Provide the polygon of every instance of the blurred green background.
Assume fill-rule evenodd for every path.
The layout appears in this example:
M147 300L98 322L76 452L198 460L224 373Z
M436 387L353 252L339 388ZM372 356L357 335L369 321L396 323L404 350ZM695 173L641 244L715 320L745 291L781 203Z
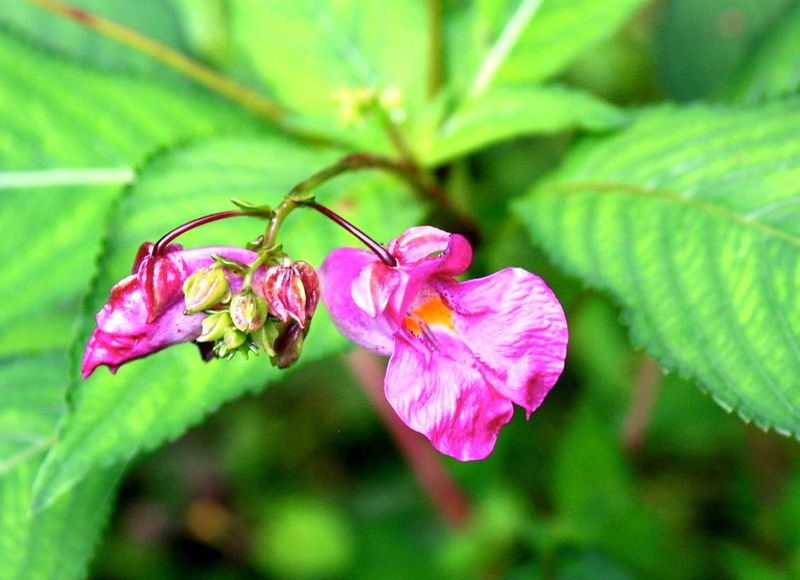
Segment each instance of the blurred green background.
M481 276L507 264L523 266L545 278L563 302L570 325L571 340L565 375L529 422L520 411L501 434L495 453L484 462L460 463L441 456L437 460L467 497L470 517L456 524L443 518L416 475L419 466L402 454L355 376L348 356L336 355L317 360L260 393L232 402L171 444L132 462L89 572L96 579L395 578L800 578L800 448L795 441L762 431L725 412L690 381L661 371L653 359L632 347L616 304L553 266L509 214L506 204L559 164L579 135L571 131L545 137L526 137L493 146L456 163L440 174L461 202L480 216L483 230L471 276ZM754 50L797 30L798 3L790 0L663 0L644 4L616 33L576 59L557 79L625 107L657 102L730 101L748 90ZM226 2L183 1L183 18L149 32L180 40L177 45L248 80L250 72L225 37ZM128 49L99 43L96 58L114 65L116 58L140 75L173 76L147 59L129 58ZM11 29L24 23L26 13L10 11L5 21ZM57 50L61 37L53 34L34 40ZM444 9L457 11L464 2L450 0ZM72 523L71 533L81 534L81 520ZM448 225L434 212L429 221Z

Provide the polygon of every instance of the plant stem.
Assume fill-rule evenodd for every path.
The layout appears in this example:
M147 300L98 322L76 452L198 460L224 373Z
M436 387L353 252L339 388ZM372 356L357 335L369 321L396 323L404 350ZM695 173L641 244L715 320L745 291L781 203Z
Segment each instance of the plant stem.
M288 216L299 204L291 198L291 191L278 206L273 211L261 244L261 249L266 250L275 245L277 239L277 235L283 223Z
M444 50L442 33L443 19L442 0L427 0L428 16L428 97L432 98L437 95L442 85L444 74L443 51Z
M403 166L388 158L366 154L352 154L341 159L336 163L323 169L294 186L281 202L273 211L261 244L261 250L265 251L275 245L278 233L284 221L293 210L302 206L309 207L324 215L358 239L381 259L388 267L396 267L397 261L385 248L347 220L332 210L314 201L313 191L318 187L334 177L347 172L373 168L382 168L400 175L408 180L412 179Z
M242 282L242 290L247 290L251 288L253 277L257 270L272 257L271 252L261 252L254 261L250 264Z
M326 142L330 140L325 137L309 133L303 133L287 125L286 120L289 114L282 106L270 99L171 48L132 29L79 8L68 5L56 0L27 0L31 3L69 19L148 56L181 73L209 89L233 101L291 134L317 142Z
M239 210L230 210L207 215L193 220L182 225L174 229L163 236L157 241L153 248L153 253L157 254L163 251L166 246L181 235L197 227L220 220L236 217L258 217L265 218L271 216L263 212Z
M393 174L407 183L424 199L430 199L456 219L461 230L470 238L475 240L480 238L477 223L473 217L453 204L438 184L424 176L416 165L412 162L400 162L384 156L365 153L356 153L344 157L334 164L322 170L295 186L288 196L297 199L314 189L326 181L343 173L371 169L380 169Z
M323 169L295 186L289 193L287 197L300 201L308 193L312 191L325 182L343 173L371 169L381 169L394 174L405 181L418 191L427 192L429 184L422 182L417 174L405 164L384 156L365 153L356 153L344 157L332 165Z
M641 450L651 414L661 387L663 376L658 361L648 356L642 362L634 384L633 396L630 407L624 421L622 432L623 444L628 453L635 455Z
M365 153L347 155L332 165L325 168L293 187L284 200L274 211L281 216L277 219L273 218L262 243L262 249L275 244L277 232L286 216L297 206L308 206L324 214L360 240L386 264L393 268L396 264L395 259L379 244L353 225L327 207L314 203L314 196L310 194L318 187L329 180L344 173L369 169L381 169L393 174L402 179L425 197L431 198L439 202L440 207L449 210L459 221L462 229L466 235L474 240L479 238L477 226L473 218L454 207L438 185L426 180L414 165L396 161L384 156Z
M411 167L418 168L418 164L412 149L399 129L398 125L392 120L386 110L376 104L374 111L386 131L393 146L398 153L402 163Z
M385 248L362 231L332 210L315 202L312 201L301 204L314 209L327 217L358 239L374 253L388 266L393 268L397 266L397 260Z

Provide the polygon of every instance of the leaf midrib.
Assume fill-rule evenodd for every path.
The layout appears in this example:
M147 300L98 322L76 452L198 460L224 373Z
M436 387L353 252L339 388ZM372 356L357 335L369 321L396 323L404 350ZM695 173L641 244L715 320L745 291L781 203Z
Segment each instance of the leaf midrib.
M723 206L692 198L688 198L675 191L658 188L649 188L630 183L606 181L577 181L553 187L554 191L569 195L610 192L635 197L652 199L656 198L666 202L694 209L718 219L723 219L750 230L757 231L765 235L788 243L800 248L800 236L793 235L775 227L754 219L749 219Z

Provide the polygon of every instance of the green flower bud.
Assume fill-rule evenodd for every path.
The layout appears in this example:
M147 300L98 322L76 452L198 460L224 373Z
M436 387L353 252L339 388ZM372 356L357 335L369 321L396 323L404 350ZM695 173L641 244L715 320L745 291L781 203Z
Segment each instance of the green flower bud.
M195 340L198 342L213 342L223 338L226 329L233 325L230 315L227 311L221 311L210 315L202 321L202 335Z
M222 268L216 265L198 270L186 279L183 285L183 290L185 297L185 314L193 314L230 299L230 288L228 280Z
M267 353L270 357L274 357L276 354L274 346L279 334L278 326L274 323L267 321L260 329L251 334L252 341L262 350Z
M224 330L222 341L217 346L218 348L217 355L222 358L232 356L236 350L246 343L247 339L247 334L239 330L232 326L230 326Z
M245 290L232 298L230 306L230 315L235 327L244 332L253 333L262 327L266 319L268 310L266 301L260 296L250 290Z

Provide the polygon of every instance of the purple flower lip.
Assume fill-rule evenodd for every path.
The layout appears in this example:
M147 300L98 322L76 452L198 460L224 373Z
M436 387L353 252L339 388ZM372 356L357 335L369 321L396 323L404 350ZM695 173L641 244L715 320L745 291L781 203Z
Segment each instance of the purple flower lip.
M390 356L384 384L387 399L406 425L427 436L438 450L459 460L482 460L493 451L499 431L512 417L514 403L524 408L528 416L540 405L563 371L568 335L564 313L554 294L540 278L520 268L507 268L481 279L459 282L454 279L471 265L472 249L465 238L428 226L411 228L387 246L398 265L391 268L370 253L348 248L333 250L320 268L323 299L341 333L372 352Z
M96 315L97 326L89 339L81 367L82 377L87 379L98 366L105 365L114 373L123 364L152 354L172 345L195 340L202 333L202 322L206 315L202 313L184 315L182 286L186 279L197 270L214 264L216 255L243 262L250 262L257 256L253 252L239 248L222 246L197 248L184 250L176 244L170 245L158 252L153 251L153 244L145 243L140 249L134 264L134 273L121 280L111 289L108 301ZM229 283L238 290L239 279L231 276Z

